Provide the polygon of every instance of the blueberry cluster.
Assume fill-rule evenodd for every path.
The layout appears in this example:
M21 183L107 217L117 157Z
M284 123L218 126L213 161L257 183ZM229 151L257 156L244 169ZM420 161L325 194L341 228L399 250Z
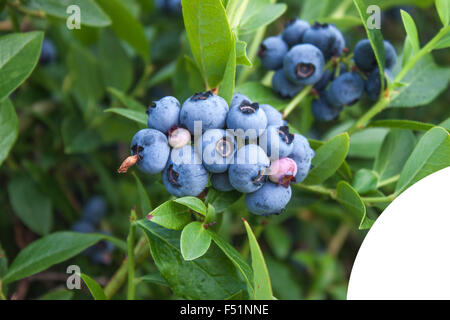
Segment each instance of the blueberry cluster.
M83 233L96 233L101 221L105 215L107 210L106 203L102 197L98 196L93 196L83 208L81 219L74 224L71 229L76 232ZM90 257L93 263L97 264L108 265L111 261L111 254L114 249L114 245L110 242L102 240L95 245L85 250L84 254ZM105 231L100 231L101 233L110 235Z
M315 23L312 27L307 21L295 19L287 24L282 34L266 38L261 44L258 54L264 67L275 72L272 78L272 87L282 98L291 98L298 94L305 86L313 85L316 98L312 104L312 112L319 121L330 121L338 117L344 106L350 106L354 104L366 93L369 99L377 100L381 92L380 78L375 55L368 39L361 40L355 47L353 61L350 56L343 58L343 54L347 52L345 40L339 29L335 25ZM392 78L391 72L396 62L397 56L394 48L388 41L384 41L386 73L388 77Z
M211 187L224 193L236 190L245 194L245 202L250 212L259 215L280 214L291 198L290 183L301 182L306 178L311 166L311 161L315 154L305 137L299 134L292 134L283 118L281 113L272 106L251 101L248 97L239 93L234 94L230 107L223 98L209 91L194 94L181 105L176 98L169 96L153 103L148 109L148 128L137 132L131 141L131 156L124 161L117 172L124 173L135 163L141 171L151 174L162 173L162 182L169 193L177 197L200 195L210 183Z

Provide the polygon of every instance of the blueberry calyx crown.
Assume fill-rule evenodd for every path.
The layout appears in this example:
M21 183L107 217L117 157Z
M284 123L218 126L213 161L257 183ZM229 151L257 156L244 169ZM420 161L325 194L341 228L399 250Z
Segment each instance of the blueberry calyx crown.
M296 182L295 176L291 175L285 175L279 180L278 184L286 188L289 188L290 184Z
M147 108L146 113L148 115L149 115L151 111L155 108L156 108L156 103L154 102L152 102L150 106Z
M262 185L266 182L267 178L267 175L265 175L265 171L266 170L262 169L258 171L258 173L255 178L253 178L252 182L253 184L258 186Z
M255 102L256 103L251 103L251 102L247 100L243 100L239 107L242 113L247 114L252 114L257 112L259 108L259 104Z
M225 158L232 154L233 148L232 142L231 142L225 137L221 138L216 144L216 150L221 156Z
M298 63L296 67L296 73L299 78L304 79L308 78L313 75L315 71L315 67L313 64L307 63Z
M289 144L293 143L294 138L294 134L290 133L289 131L289 127L287 126L280 126L278 129L278 133L280 137L285 143L289 145Z
M213 92L211 91L207 91L205 92L199 92L194 94L191 98L192 102L193 101L207 100L209 97L213 96Z
M258 53L258 57L262 58L264 56L265 52L267 49L266 45L265 45L262 43L259 48Z
M324 23L322 24L318 22L315 22L313 26L312 27L312 28L317 29L324 28L328 28L329 26L329 24L328 23Z
M136 144L131 147L132 155L136 155L136 153L139 157L139 160L142 160L143 159L142 152L145 149L141 146L139 146Z
M170 165L168 168L168 179L169 181L172 185L177 187L181 187L181 183L180 185L178 181L179 175L180 174L173 169L173 165Z

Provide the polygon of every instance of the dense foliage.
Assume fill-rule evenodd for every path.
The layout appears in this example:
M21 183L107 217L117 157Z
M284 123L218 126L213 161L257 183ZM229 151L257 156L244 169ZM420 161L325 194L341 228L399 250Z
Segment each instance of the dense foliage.
M370 28L367 0L310 0L278 2L271 0L188 0L176 1L128 0L0 0L0 299L177 299L345 299L348 279L354 258L366 232L385 208L409 186L428 175L450 165L449 59L450 35L450 0L376 0L381 9L381 29ZM258 103L271 105L283 114L292 132L307 137L315 155L307 179L291 186L292 198L283 214L267 217L255 216L247 210L242 193L218 191L210 186L199 196L173 197L167 192L159 175L145 174L133 168L124 176L116 170L130 154L130 143L136 131L148 127L147 107L164 96L173 96L183 102L195 93L213 90L230 104L237 91ZM379 81L380 95L364 96L351 106L339 106L339 112L325 122L314 118L313 105L319 94L310 83L288 96L271 87L274 72L262 67L257 53L264 38L280 34L294 17L313 23L336 25L345 37L346 49L342 56L329 59L325 69L343 64L366 80ZM353 64L355 45L367 37L377 62L375 74L363 73ZM68 266L79 266L84 290L69 290L66 285ZM81 29L69 30L67 7L75 3L81 10ZM385 39L392 43L399 57L393 69L386 65ZM393 74L385 78L385 69Z

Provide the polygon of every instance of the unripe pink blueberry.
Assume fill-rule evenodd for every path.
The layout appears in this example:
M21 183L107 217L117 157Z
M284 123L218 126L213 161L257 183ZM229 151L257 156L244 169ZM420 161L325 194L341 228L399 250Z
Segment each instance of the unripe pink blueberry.
M191 135L190 133L187 129L183 128L175 127L170 130L169 131L169 137L168 141L170 146L174 148L180 148L190 144L191 140Z
M271 164L269 171L269 180L275 183L288 187L291 182L295 182L295 176L297 173L297 165L295 161L289 158L285 157L280 159L274 160Z

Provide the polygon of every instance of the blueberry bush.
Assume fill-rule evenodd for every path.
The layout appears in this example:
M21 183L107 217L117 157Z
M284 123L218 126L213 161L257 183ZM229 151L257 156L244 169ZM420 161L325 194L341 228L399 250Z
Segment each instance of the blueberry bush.
M284 3L273 0L0 0L0 299L344 299L352 263L366 233L386 207L407 188L424 177L450 165L449 57L450 37L450 0L341 0L288 0Z

